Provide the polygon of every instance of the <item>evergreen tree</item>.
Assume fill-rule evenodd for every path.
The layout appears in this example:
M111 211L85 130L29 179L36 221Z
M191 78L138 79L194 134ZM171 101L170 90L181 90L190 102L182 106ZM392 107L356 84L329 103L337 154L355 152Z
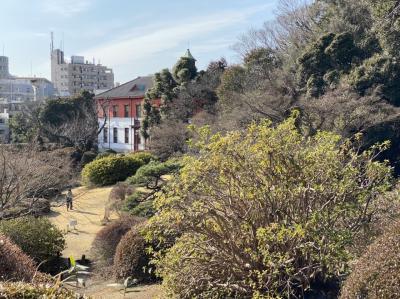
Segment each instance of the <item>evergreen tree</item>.
M185 55L181 57L175 65L173 69L173 76L176 81L177 82L182 85L186 84L192 80L197 76L196 60L192 55L189 49L188 49Z

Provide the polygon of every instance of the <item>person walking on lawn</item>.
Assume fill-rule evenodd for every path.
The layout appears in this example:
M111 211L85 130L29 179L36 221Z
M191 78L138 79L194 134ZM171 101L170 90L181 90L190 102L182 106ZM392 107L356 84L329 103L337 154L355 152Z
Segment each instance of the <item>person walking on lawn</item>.
M69 210L73 210L73 197L71 189L69 189L66 196L67 211Z

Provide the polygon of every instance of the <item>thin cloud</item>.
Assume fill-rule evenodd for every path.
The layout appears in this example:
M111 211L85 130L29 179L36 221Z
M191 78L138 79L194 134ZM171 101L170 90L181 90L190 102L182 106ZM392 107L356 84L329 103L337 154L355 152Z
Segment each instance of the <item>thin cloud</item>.
M46 13L60 15L66 17L70 17L81 13L88 10L92 4L92 0L44 0L42 4L43 11Z
M200 18L183 20L178 23L172 24L160 24L155 28L148 30L144 28L136 29L103 45L86 50L84 54L89 57L93 57L101 58L101 62L115 68L129 65L130 67L134 67L135 62L141 62L146 59L150 59L156 55L175 48L182 44L191 40L209 37L211 34L246 21L256 13L270 9L272 5L262 5L253 7L240 11L230 11L220 12L217 14ZM218 43L215 42L215 36L213 36L208 47L206 41L201 47L201 51L206 52L207 48L211 51L224 46L229 46L231 41L225 40Z

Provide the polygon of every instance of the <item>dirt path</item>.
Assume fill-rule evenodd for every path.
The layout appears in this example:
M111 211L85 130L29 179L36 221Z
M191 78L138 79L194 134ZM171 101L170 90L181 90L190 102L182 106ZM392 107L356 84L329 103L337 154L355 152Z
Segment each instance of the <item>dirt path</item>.
M65 236L67 248L62 252L64 257L73 257L79 260L84 253L90 260L90 248L97 232L102 228L101 223L104 213L104 207L112 187L90 189L83 187L72 190L74 198L74 210L67 212L65 204L59 207L53 207L52 212L49 216L52 222L67 233L67 227L70 220L77 220L76 230L69 231ZM108 282L90 281L86 289L79 289L78 292L87 294L96 299L120 298L149 299L154 298L160 294L160 289L158 285L141 286L135 288L129 289L125 297L118 287L108 286L113 282Z

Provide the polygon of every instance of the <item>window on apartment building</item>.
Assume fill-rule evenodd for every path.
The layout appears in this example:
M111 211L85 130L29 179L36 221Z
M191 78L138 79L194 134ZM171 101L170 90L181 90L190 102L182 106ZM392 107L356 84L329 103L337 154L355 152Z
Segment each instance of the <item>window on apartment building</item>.
M137 104L136 107L136 118L140 118L142 117L142 113L141 108L142 110L141 104Z
M113 109L112 107L113 111L113 117L117 117L118 115L118 106L117 105L113 105Z
M118 143L118 128L113 128L113 141L114 143Z
M128 105L124 105L124 117L127 117L125 118L129 117L129 110L130 106Z
M0 119L0 124L4 124L5 122L5 120L1 118Z
M104 143L108 143L108 128L104 128L103 131L103 141Z
M125 135L124 133L124 139L126 144L129 144L129 128L125 128L125 133L124 131Z

